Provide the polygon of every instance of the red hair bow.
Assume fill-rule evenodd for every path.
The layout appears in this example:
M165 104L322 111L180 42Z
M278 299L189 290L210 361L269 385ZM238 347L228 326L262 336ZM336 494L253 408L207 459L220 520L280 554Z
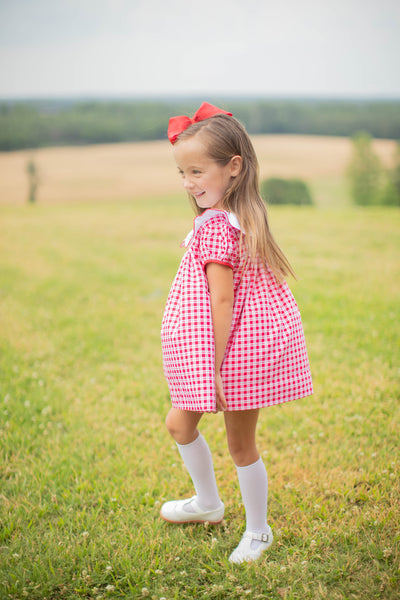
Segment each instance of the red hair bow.
M169 120L168 133L168 137L172 145L175 144L179 135L191 125L195 123L209 118L217 114L224 114L232 117L232 113L224 111L224 110L217 107L206 102L203 102L200 107L195 113L192 118L185 116L179 116L173 117Z

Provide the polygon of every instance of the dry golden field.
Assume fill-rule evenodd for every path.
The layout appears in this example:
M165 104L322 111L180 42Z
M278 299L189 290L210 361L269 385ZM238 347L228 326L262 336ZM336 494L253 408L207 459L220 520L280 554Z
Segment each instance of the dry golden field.
M38 199L41 203L126 200L155 196L166 196L181 192L181 184L176 172L170 145L167 141L156 141L139 143L53 148L0 153L0 204L20 205L27 201L28 185L26 166L30 159L34 159L40 175ZM300 177L310 183L317 205L328 205L339 200L340 204L348 204L344 175L351 153L351 140L344 138L309 136L264 135L252 137L259 160L261 179L269 176ZM374 140L374 148L385 166L389 167L396 142L390 140Z

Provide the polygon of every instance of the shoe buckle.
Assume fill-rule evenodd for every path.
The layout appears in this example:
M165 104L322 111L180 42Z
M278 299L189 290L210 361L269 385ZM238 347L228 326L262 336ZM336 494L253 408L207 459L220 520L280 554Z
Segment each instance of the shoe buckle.
M252 533L251 535L252 539L262 542L264 542L268 543L269 541L269 534L264 532L262 533Z

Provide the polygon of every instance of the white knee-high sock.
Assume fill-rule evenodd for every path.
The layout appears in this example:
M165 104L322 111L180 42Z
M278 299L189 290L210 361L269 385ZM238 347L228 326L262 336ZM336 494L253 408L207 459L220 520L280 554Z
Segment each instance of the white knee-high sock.
M205 510L211 510L219 507L221 503L216 483L212 457L210 450L206 441L200 432L199 436L191 443L183 445L177 444L180 454L192 480L194 485L197 497L197 501L200 507Z
M261 457L254 463L245 467L236 466L240 488L246 514L246 530L259 533L268 532L267 517L268 495L268 482L267 471Z

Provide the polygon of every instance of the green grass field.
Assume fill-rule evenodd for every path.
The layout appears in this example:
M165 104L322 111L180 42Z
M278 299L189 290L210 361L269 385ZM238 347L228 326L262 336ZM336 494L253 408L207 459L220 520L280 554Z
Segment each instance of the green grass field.
M234 468L226 446L222 414L205 416L202 429L214 454L216 474L227 515L221 526L172 526L158 517L162 501L192 493L190 481L163 423L170 404L162 372L159 330L165 300L182 252L178 245L190 228L192 216L182 197L119 203L2 207L0 221L0 397L1 485L0 598L18 600L99 599L264 599L279 600L400 598L399 379L400 212L393 209L317 208L274 208L271 212L272 228L298 274L298 281L290 283L302 312L315 386L315 396L262 411L258 430L259 448L268 469L270 487L269 520L275 535L275 543L260 563L232 567L227 559L243 532L244 517Z

